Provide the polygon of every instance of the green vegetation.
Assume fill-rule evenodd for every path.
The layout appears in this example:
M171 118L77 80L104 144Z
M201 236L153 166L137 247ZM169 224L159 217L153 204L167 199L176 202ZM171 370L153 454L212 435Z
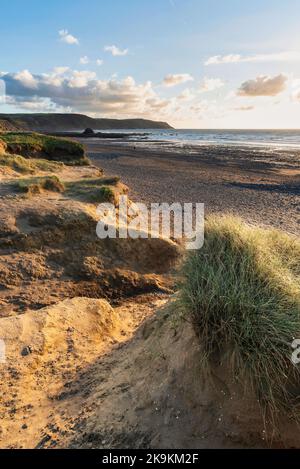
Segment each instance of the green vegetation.
M65 164L57 162L52 162L47 160L39 159L30 160L18 155L0 154L0 167L9 167L15 171L24 174L32 174L38 171L43 171L54 172L60 170Z
M94 193L89 196L88 200L91 202L103 203L108 202L114 204L115 202L115 194L112 188L108 186L104 186L97 189Z
M39 194L44 190L54 192L64 192L65 188L63 183L59 179L57 176L48 176L46 177L37 177L28 179L24 179L20 181L19 180L17 184L17 188L28 195L32 195Z
M183 268L179 296L177 304L184 315L191 320L198 336L204 359L202 371L212 371L216 358L229 364L233 379L254 390L263 411L263 415L271 417L275 423L280 411L298 418L299 390L300 382L299 367L294 366L291 361L292 349L291 344L295 338L300 338L300 240L276 230L266 230L256 227L250 227L236 217L210 217L206 222L204 247L197 252L189 255Z
M61 131L61 129L70 130L81 130L89 127L95 129L144 129L148 128L155 129L168 129L172 128L166 123L142 119L113 119L93 118L80 114L75 114L67 113L63 114L53 113L27 114L0 114L0 119L6 123L4 129L17 127L25 130L53 132L54 131Z
M108 202L115 203L115 194L113 188L108 186L115 186L119 181L119 177L104 177L102 178L86 178L76 181L66 183L67 193L72 196L76 196L83 197L85 201L92 202Z
M5 142L8 153L20 155L26 158L41 158L53 161L60 161L69 164L84 165L88 164L88 160L85 155L83 146L80 143L70 140L35 133L15 132L1 133L1 140Z

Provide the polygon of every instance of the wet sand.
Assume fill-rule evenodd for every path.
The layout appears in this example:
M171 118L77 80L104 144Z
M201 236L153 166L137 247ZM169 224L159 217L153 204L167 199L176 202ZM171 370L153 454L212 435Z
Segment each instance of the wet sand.
M120 176L122 181L130 187L130 197L136 201L147 202L197 202L205 204L206 213L233 213L241 216L250 222L277 227L289 232L300 235L300 152L290 151L272 152L250 147L208 146L172 151L169 146L162 144L150 146L133 142L122 144L111 141L102 142L85 139L84 144L88 154L94 164L104 169L106 174Z

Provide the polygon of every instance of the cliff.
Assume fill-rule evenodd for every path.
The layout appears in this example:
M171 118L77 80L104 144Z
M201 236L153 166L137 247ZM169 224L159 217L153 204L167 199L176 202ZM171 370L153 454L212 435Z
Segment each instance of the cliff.
M8 123L5 125L31 131L50 132L54 131L83 130L88 127L99 130L118 129L171 129L172 127L168 123L164 122L154 121L142 119L126 119L122 120L116 119L92 118L88 116L79 114L48 114L0 114L0 121Z

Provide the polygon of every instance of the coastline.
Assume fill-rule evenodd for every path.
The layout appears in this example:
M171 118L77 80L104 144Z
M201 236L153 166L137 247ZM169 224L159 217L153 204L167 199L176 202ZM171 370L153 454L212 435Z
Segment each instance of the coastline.
M163 144L154 146L144 141L141 147L135 142L128 142L124 145L114 141L96 142L92 140L83 140L86 151L94 164L104 169L107 175L118 175L130 189L130 195L133 200L149 203L154 202L182 202L205 203L206 213L232 213L240 216L249 222L277 228L299 235L300 168L297 162L300 158L300 151L281 151L276 158L268 152L263 153L255 148L207 145L193 148L193 153L184 147L179 151L170 151L170 147Z

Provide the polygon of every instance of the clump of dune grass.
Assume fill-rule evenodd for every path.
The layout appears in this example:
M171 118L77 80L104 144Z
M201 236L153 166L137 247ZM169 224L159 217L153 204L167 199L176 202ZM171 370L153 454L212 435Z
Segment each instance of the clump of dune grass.
M89 202L100 203L110 203L115 204L115 193L113 189L111 187L107 186L102 186L89 195L88 200Z
M60 192L64 192L65 188L64 185L57 176L48 176L46 177L40 177L25 179L18 181L17 185L19 190L29 195L33 195L42 193L43 191Z
M116 186L119 181L119 177L101 177L99 178L84 178L76 181L72 181L66 184L67 191L69 195L82 197L85 201L90 202L99 203L106 202L115 203L115 194L114 190L112 186Z
M24 174L32 174L37 171L41 171L54 172L60 170L64 165L63 163L50 161L41 159L37 159L31 160L18 155L0 154L0 167L8 167L19 173Z
M253 390L258 398L264 416L271 417L274 423L281 412L299 419L299 410L300 370L291 361L293 339L300 337L300 239L276 230L248 226L236 217L223 217L211 217L206 221L204 245L202 249L189 255L183 268L178 303L183 314L191 320L198 335L204 358L204 370L212 371L216 357L229 364L233 379Z
M56 137L37 133L21 132L8 132L1 134L1 140L6 144L7 153L20 155L26 158L40 158L52 161L60 161L70 165L88 165L89 161L85 154L83 145L78 142L69 139Z

